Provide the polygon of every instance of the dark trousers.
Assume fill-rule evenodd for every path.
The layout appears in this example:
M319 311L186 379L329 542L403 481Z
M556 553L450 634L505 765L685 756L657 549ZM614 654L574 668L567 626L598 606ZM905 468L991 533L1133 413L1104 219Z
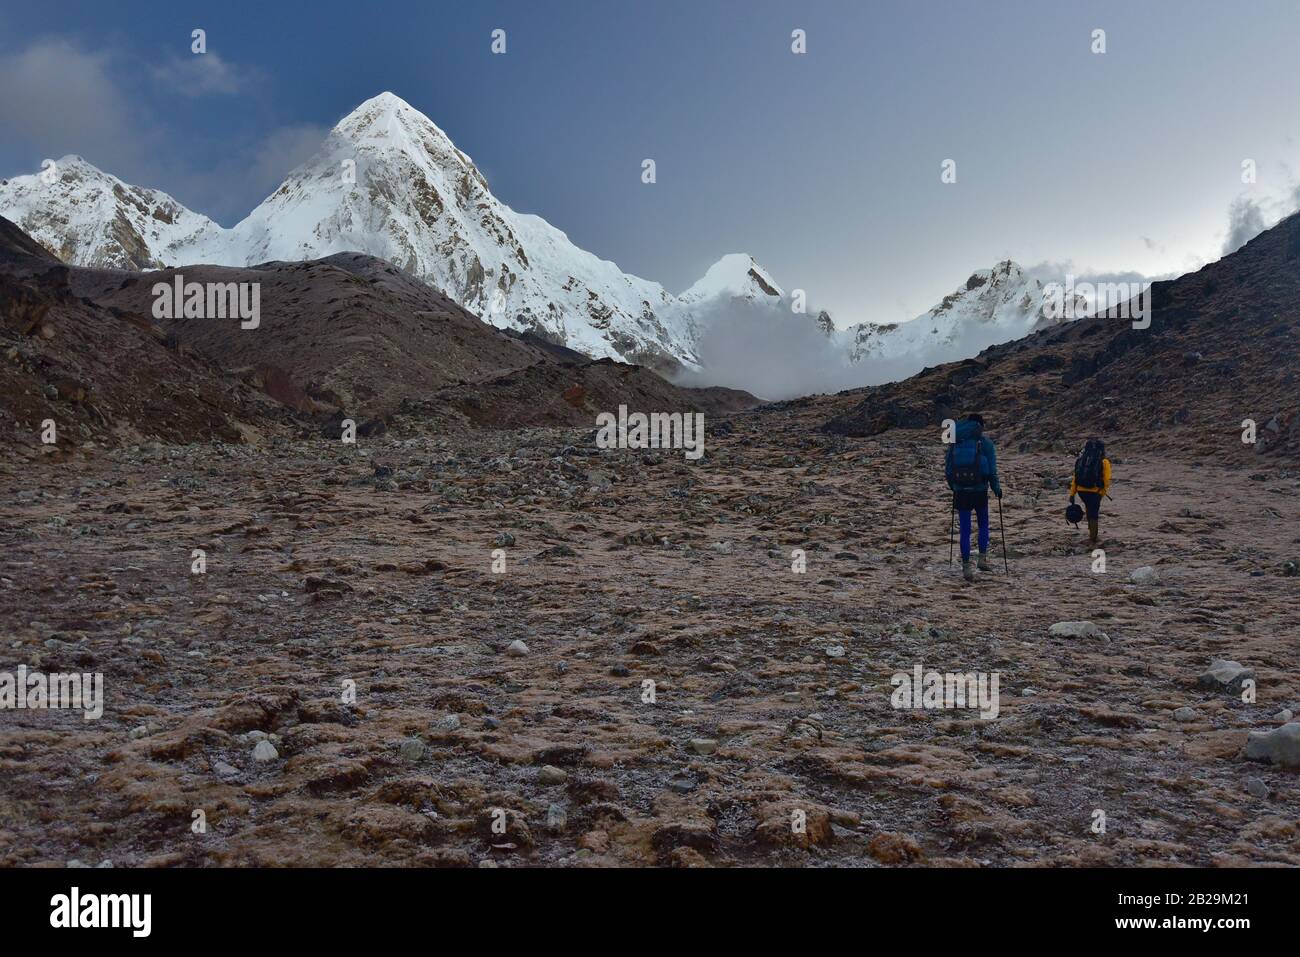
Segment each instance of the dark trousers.
M1091 521L1095 521L1099 519L1099 513L1102 497L1100 493L1079 491L1077 494L1081 498L1085 508L1087 518Z

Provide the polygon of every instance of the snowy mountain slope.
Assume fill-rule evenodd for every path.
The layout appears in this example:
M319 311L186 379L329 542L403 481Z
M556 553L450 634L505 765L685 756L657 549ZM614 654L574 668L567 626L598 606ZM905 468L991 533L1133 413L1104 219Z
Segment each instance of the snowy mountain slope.
M728 299L741 299L760 302L778 300L784 295L783 291L766 271L748 254L739 253L725 255L706 271L704 276L677 298L685 303L697 303L722 297Z
M1006 260L989 269L975 271L963 285L922 316L903 323L882 325L863 323L849 327L834 334L843 344L851 361L856 362L916 356L924 358L926 364L974 355L987 346L1017 339L1063 321L1045 318L1043 308L1044 288L1039 280L1026 275L1016 263ZM1083 297L1076 297L1075 311L1069 315L1082 315L1087 311Z
M215 222L188 209L163 192L129 185L78 157L69 154L56 162L48 183L38 174L16 177L0 184L0 212L65 262L79 265L140 270L156 268L185 256L190 249L212 241L223 231Z

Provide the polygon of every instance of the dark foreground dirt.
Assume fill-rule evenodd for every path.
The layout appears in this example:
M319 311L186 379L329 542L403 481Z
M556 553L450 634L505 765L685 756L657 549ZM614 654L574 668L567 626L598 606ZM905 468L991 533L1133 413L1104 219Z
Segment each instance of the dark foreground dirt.
M69 711L0 711L0 866L299 865L1155 865L1300 864L1300 772L1243 758L1247 731L1275 728L1300 701L1300 621L1293 561L1300 557L1298 475L1276 464L1254 472L1144 457L1139 449L1114 448L1116 487L1102 514L1108 571L1096 574L1078 532L1062 523L1066 456L1003 453L1011 575L985 574L970 587L947 562L948 512L937 478L937 437L896 431L867 440L817 434L793 412L710 421L707 458L691 464L678 452L599 452L587 431L538 430L402 440L391 434L352 447L321 439L263 449L231 445L131 447L65 462L7 463L0 472L0 667L104 673L106 709L98 722ZM923 668L1000 673L1000 716L891 708L891 674ZM1258 700L1196 684L1211 658L1232 658L1255 671ZM1109 640L1050 636L1054 622L1093 620ZM278 756L256 762L253 747L266 734ZM207 551L207 574L190 574L193 548ZM792 572L792 549L806 551L807 573ZM1154 582L1129 581L1138 566L1154 567Z

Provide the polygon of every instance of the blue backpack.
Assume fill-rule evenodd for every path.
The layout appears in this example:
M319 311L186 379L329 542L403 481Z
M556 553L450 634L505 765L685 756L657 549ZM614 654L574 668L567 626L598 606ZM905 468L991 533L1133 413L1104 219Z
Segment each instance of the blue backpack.
M957 441L949 451L954 483L961 486L977 486L988 478L988 462L982 451L982 427L978 422L964 420L957 424L955 437Z

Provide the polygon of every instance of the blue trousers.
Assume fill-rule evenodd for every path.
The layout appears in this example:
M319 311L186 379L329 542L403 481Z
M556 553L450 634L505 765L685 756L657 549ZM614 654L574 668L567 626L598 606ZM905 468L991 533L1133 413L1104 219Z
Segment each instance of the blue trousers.
M978 549L981 554L988 550L990 537L988 497L984 494L973 501L968 497L959 496L956 501L960 528L960 544L962 561L969 560L971 552L972 510L976 513L978 521Z

